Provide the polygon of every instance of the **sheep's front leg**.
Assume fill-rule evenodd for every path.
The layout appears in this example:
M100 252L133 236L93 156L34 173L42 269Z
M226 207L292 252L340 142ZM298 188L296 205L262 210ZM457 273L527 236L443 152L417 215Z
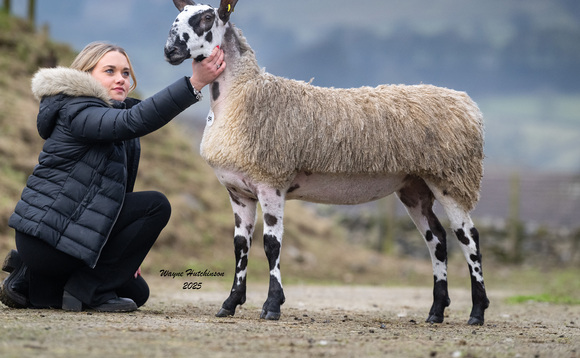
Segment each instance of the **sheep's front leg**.
M283 219L285 199L284 194L277 190L268 188L260 190L259 200L262 207L264 222L264 250L269 263L270 277L268 297L262 308L261 318L271 320L279 320L281 313L280 306L285 302L280 269L280 263L281 249L283 230Z
M234 242L234 246L236 265L236 271L232 288L229 296L224 302L222 307L216 315L218 317L234 316L237 305L242 305L246 300L246 284L248 257L252 242L252 236L255 229L257 200L238 195L233 189L228 189L235 219Z

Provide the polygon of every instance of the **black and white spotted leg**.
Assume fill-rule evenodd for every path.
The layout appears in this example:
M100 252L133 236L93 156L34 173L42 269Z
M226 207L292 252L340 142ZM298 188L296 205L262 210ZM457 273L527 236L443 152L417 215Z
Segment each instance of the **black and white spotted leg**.
M222 317L233 316L238 305L244 304L246 300L246 285L248 257L252 242L252 237L256 222L256 218L257 200L239 195L229 188L230 199L234 214L235 221L234 240L234 246L236 265L235 275L233 285L229 296L224 302L222 307L216 315L218 317Z
M267 188L262 188L259 192L259 200L262 208L264 220L264 250L269 263L270 277L268 296L263 306L261 314L261 319L276 320L280 319L281 311L280 306L285 302L285 298L282 283L280 267L281 250L283 231L283 221L285 198L285 194L278 190Z
M451 223L451 227L461 244L461 248L468 264L471 278L472 298L472 309L468 323L471 325L484 325L484 313L489 305L489 299L487 298L483 275L482 264L482 259L479 242L479 234L473 223L471 218L468 212L460 207L456 201L443 193L437 188L431 185L430 186L436 198L443 206Z
M432 264L434 277L433 302L426 322L433 323L442 323L444 319L444 309L450 305L450 300L448 292L447 269L447 251L446 232L432 210L434 200L434 196L423 180L419 178L406 179L405 185L397 194L416 226L423 236L430 253Z

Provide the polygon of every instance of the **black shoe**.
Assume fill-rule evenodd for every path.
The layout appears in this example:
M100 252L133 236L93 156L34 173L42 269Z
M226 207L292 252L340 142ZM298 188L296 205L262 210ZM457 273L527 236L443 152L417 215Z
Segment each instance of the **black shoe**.
M64 310L78 312L82 311L83 305L83 303L78 299L66 291L64 291L62 301L62 307L60 307Z
M109 300L104 303L97 306L86 306L89 308L99 312L131 312L137 310L138 308L134 301L128 298L117 297ZM62 309L65 310L78 312L83 310L83 303L75 297L66 291L65 291L63 295Z
M98 306L89 307L99 312L131 312L137 310L138 308L136 304L132 299L126 298L116 297L118 298L111 299L104 303Z
M12 250L6 257L2 266L2 270L11 274L4 280L0 289L0 302L9 307L14 308L26 308L29 306L28 295L28 288L29 284L26 278L27 267L23 263L21 258L16 250Z

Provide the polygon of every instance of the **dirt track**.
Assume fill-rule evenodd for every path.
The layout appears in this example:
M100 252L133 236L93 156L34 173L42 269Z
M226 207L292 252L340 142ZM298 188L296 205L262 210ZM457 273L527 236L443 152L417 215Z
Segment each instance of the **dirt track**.
M152 295L149 302L137 312L128 314L104 314L93 312L72 313L54 310L15 310L2 307L0 313L2 332L0 336L0 357L40 356L101 357L131 356L136 357L283 357L291 356L310 357L562 357L580 358L580 307L533 303L509 305L504 302L510 292L489 292L492 304L486 315L486 324L482 327L466 326L470 305L470 293L465 290L451 290L451 304L444 324L434 325L424 323L431 301L431 288L402 288L343 286L285 286L286 300L280 321L259 320L260 309L268 289L263 286L249 286L247 303L238 310L235 317L221 319L213 317L228 294L228 287L218 284L198 290L182 290L182 284L176 280L158 278L151 283Z

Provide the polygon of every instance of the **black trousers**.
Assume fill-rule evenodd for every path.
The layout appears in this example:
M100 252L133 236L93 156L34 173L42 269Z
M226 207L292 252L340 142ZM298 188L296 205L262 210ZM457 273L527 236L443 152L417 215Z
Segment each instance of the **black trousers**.
M127 193L122 209L95 267L92 269L78 259L59 251L37 238L16 231L16 245L19 253L28 269L29 279L29 301L35 307L43 308L50 307L61 308L64 289L88 306L97 306L113 298L124 297L133 299L138 306L144 305L149 296L149 288L142 276L134 277L135 273L150 250L162 230L168 222L171 212L171 207L168 200L162 193L152 191Z

